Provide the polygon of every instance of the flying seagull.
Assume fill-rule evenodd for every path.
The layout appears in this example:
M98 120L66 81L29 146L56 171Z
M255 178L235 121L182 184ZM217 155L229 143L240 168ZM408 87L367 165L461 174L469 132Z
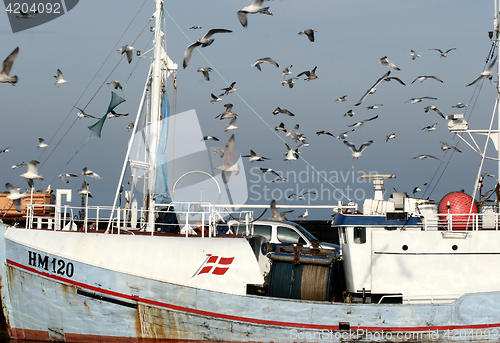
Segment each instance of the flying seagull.
M350 132L355 131L355 129L351 129L353 130L346 131L342 133L339 134L339 136L338 134L336 138L339 139L346 139L348 136L348 134L346 133Z
M429 79L433 79L439 82L443 83L443 81L435 76L427 76L421 75L423 76L419 76L412 81L412 84L418 80L419 81L422 83L424 80Z
M135 50L137 49L132 46L128 45L125 45L120 48L121 49L116 50L121 54L125 54L126 53L128 63L130 64L132 60L133 56L133 50Z
M82 195L86 195L88 197L92 197L91 192L89 190L89 184L84 181L83 180L82 186L80 191L79 189L79 194Z
M451 107L456 108L465 108L463 107L467 108L468 106L469 105L460 102L455 105Z
M416 193L421 191L422 190L421 188L426 186L427 184L428 183L424 183L422 186L418 186L413 189L411 193L413 194L411 195L415 195Z
M5 83L9 83L14 86L18 81L18 77L15 75L11 77L9 76L15 60L19 52L19 47L17 47L3 62L1 71L0 72L0 82Z
M37 149L44 148L48 146L48 144L46 144L43 138L39 138L39 142L37 148Z
M428 132L436 130L436 127L437 123L435 123L429 126L425 126L427 127L422 128L422 130L426 130Z
M219 141L219 139L213 136L204 136L201 141L203 141L210 140Z
M312 42L314 42L314 32L318 32L316 30L312 29L306 29L306 30L299 32L298 35L307 35L308 39Z
M470 86L474 84L480 80L484 77L488 78L491 81L494 75L494 73L492 69L497 60L497 58L496 56L493 60L483 72L481 72L479 76L466 86Z
M211 92L211 96L212 98L211 103L214 104L216 102L222 101L222 98L220 96L224 95L222 94L219 96L217 96L212 93Z
M277 132L280 131L287 132L287 130L284 123L282 122L281 121L280 125L275 127L275 131Z
M377 116L375 116L371 118L361 121L355 123L351 125L347 125L348 127L352 127L357 128L361 127L365 122L373 120L378 118L378 114Z
M249 162L252 163L255 161L259 161L270 160L270 158L265 157L258 155L252 150L250 150L250 155L242 155L242 157L249 157Z
M281 177L278 173L271 168L260 168L260 169L264 174L269 172L270 173L271 173L279 177Z
M295 150L291 148L288 144L285 143L287 150L284 154L285 155L284 160L285 161L290 162L297 159L299 155L298 151L296 148Z
M432 106L428 106L424 108L425 113L426 113L430 110L432 110L439 114L443 119L446 119L442 112L435 106L433 104Z
M376 92L376 87L381 83L390 75L391 71L387 71L382 77L377 80L373 86L369 88L369 89L354 106L359 106L366 98L369 94L372 94Z
M355 113L355 111L354 113L352 109L348 110L343 116L347 116L351 117L356 114Z
M384 65L390 68L391 69L399 71L401 69L396 66L396 65L392 63L388 60L387 56L385 56L381 58L380 57L379 64Z
M130 113L120 114L118 113L113 110L110 110L110 113L108 115L109 118L118 117L122 117L130 115L128 114Z
M57 177L62 178L60 179L66 183L69 183L69 179L67 178L72 177L78 177L78 175L70 173L63 173L65 174L61 174Z
M115 80L113 81L112 81L106 84L109 86L110 85L114 87L114 89L123 89L119 81Z
M24 191L24 193L20 193L19 188L14 187L12 184L8 183L7 182L5 186L10 193L11 194L7 196L8 199L13 200L13 204L16 209L18 212L22 212L22 208L21 199L27 197L27 195Z
M441 149L441 150L445 151L449 149L451 149L457 152L462 153L460 152L462 151L457 148L448 144L448 143L443 142L439 142L442 144Z
M285 214L293 212L293 210L280 212L277 208L276 205L276 201L273 199L270 204L270 208L272 212L273 216L267 219L277 221L284 221L288 219L285 216Z
M24 177L27 181L29 186L32 188L34 185L33 180L35 179L42 180L44 179L43 175L38 174L38 169L37 165L41 162L39 162L35 160L32 160L27 163L27 172L20 175L20 177Z
M0 153L6 153L11 151L9 150L13 147L8 147L6 148L2 149L1 148Z
M11 166L13 170L14 169L15 169L23 167L27 165L26 163L22 162Z
M90 170L86 167L84 167L82 173L83 176L86 176L98 179L102 179L103 178L96 173Z
M134 123L132 122L128 124L126 128L129 133L134 127Z
M336 103L347 101L348 101L347 95L343 95L345 96L342 96L338 98L334 101L336 101Z
M418 159L422 160L428 158L434 159L439 161L441 160L436 157L431 155L423 154L421 155L417 155L419 156L412 157L412 159Z
M77 115L78 115L78 118L91 118L98 119L97 117L90 115L86 113L85 112L84 110L77 107L74 107L79 111Z
M231 173L233 173L236 175L239 173L240 169L239 165L233 161L234 153L234 142L235 140L233 133L228 141L224 150L224 156L222 165L215 167L223 172L221 172L223 182L227 184L229 180Z
M417 54L414 50L413 51L412 49L410 54L412 58L412 60L415 60L416 58L420 58L421 56Z
M291 69L293 65L291 65L287 67L283 70L282 74L284 79L286 76L287 75L292 75L292 72L289 70Z
M212 72L212 68L208 67L199 67L197 71L202 73L206 81L210 81L209 72Z
M368 110L375 109L379 109L381 105L382 106L384 105L382 104L377 104L373 105L367 107Z
M283 81L281 81L282 86L287 85L290 87L288 88L293 88L294 84L296 84L296 82L294 80L298 79L296 77L292 77Z
M388 134L386 137L386 141L387 143L389 139L393 139L396 138L396 134L394 133L390 133L392 134Z
M306 75L308 77L304 80L308 80L306 81L317 79L317 77L315 73L316 72L317 66L315 66L312 71L306 71L302 72L296 76L299 77L302 75Z
M447 56L447 54L451 51L457 49L455 48L451 48L444 52L442 50L438 49L428 49L430 50L434 50L439 52L440 54L440 58L444 57L445 59Z
M230 121L229 125L226 127L225 132L227 133L231 130L238 129L238 128L235 124L235 123L237 119L236 115L235 117L233 117Z
M308 217L309 213L308 215L308 210L307 208L303 214L298 216L299 218L306 219L304 218Z
M57 75L53 77L57 80L56 81L54 85L57 85L58 87L62 84L64 83L68 83L68 81L63 78L63 74L60 69L57 69Z
M296 116L293 113L286 109L282 109L279 107L277 107L273 112L274 115L276 115L280 113L287 114L285 115L292 116Z
M258 13L271 14L271 12L269 12L269 7L263 7L263 4L264 0L254 0L252 4L243 8L244 9L238 10L237 15L240 22L244 28L247 28L248 23L247 22L247 14L254 14Z
M236 91L238 89L234 88L234 86L236 83L237 82L232 82L228 87L221 89L224 91L224 95L228 95L228 94Z
M30 19L35 18L35 14L38 14L39 12L37 9L35 12L31 13L24 12L20 10L20 15L15 17L19 20L24 19Z
M183 64L183 68L186 68L191 58L194 49L200 46L202 47L206 47L212 44L214 40L214 39L211 38L213 34L220 33L229 33L233 32L231 30L223 29L210 29L204 36L200 38L195 42L189 45L186 49L184 53Z
M297 200L303 200L305 195L307 194L311 194L315 195L317 193L315 192L314 192L309 191L305 192L301 194L296 194L294 193L289 195L288 197L289 199L293 197L294 196L295 196L299 199Z
M328 135L334 137L334 135L328 131L324 130L323 131L319 131L315 133L318 135L318 136L324 134L324 135Z
M350 142L345 140L343 143L348 147L351 149L353 158L354 158L358 159L361 155L364 149L365 149L373 143L373 141L371 140L364 143L357 149L356 148L354 144Z
M273 59L269 57L266 57L259 59L254 62L254 63L250 66L255 67L260 71L261 71L261 67L260 64L267 62L275 66L275 67L279 67L278 63L273 60Z
M215 119L219 118L220 116L220 120L224 119L233 118L237 116L237 114L233 112L232 113L233 104L229 103L227 104L225 104L224 107L226 107L226 110L222 113L215 117Z
M428 96L423 96L425 97L416 98L412 98L406 101L407 102L412 102L410 103L415 104L422 101L423 100L427 99L432 100L437 100L437 98Z
M200 26L195 25L195 26L190 27L189 29L202 29L202 27Z

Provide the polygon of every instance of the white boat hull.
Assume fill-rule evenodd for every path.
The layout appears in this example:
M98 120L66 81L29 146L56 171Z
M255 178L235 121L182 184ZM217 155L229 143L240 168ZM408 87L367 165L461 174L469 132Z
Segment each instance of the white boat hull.
M200 340L241 342L382 341L434 341L438 340L481 341L500 337L500 292L467 294L450 304L420 305L403 305L349 304L292 300L230 293L202 289L112 270L80 261L76 258L49 253L6 237L20 237L4 232L8 230L31 231L26 236L37 230L8 229L2 225L1 244L2 305L11 337L17 339L58 340L69 342L108 340L139 341ZM53 239L50 251L64 250L58 237L75 233L49 232ZM78 234L80 245L87 246L93 235ZM147 252L136 250L127 253L132 260Z

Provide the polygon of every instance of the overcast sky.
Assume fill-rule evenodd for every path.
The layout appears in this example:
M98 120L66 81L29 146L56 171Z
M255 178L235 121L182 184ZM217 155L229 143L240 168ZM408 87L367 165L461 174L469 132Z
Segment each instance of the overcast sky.
M426 106L435 105L446 115L464 112L472 129L487 129L494 106L495 86L488 82L466 87L483 69L492 44L487 35L493 28L493 1L463 0L402 1L398 0L308 1L287 0L265 2L273 15L249 14L247 30L238 22L237 11L248 5L249 1L220 0L208 1L165 1L167 28L167 53L174 62L179 64L177 93L167 90L174 113L195 109L204 135L218 136L220 143L207 142L208 147L224 147L231 133L223 132L228 123L214 118L225 110L223 104L232 103L237 114L236 149L246 155L250 149L273 160L264 162L244 163L249 192L249 202L267 204L273 196L279 204L305 204L308 200L287 199L288 194L308 190L317 192L309 203L324 205L348 200L313 172L312 167L326 175L329 181L352 200L362 204L362 198L373 196L372 185L359 179L359 175L369 173L396 174L396 179L386 181L386 200L393 190L410 193L415 186L428 185L420 195L438 201L449 192L462 189L472 192L481 157L461 142L457 146L463 153L442 152L440 141L454 145L460 140L447 130L448 122L433 111L423 112ZM88 179L93 196L91 205L109 205L113 199L129 136L126 126L135 119L150 60L134 58L130 65L115 50L128 43L144 52L151 48L150 18L155 8L154 1L107 0L103 2L82 1L70 12L46 24L13 35L6 14L0 22L0 59L4 59L18 46L20 51L11 73L19 77L18 85L0 84L2 123L0 130L0 149L12 147L11 152L0 154L1 180L23 188L28 184L19 176L24 169L12 170L11 165L35 159L43 164L40 171L45 177L45 181L35 181L36 188L72 188L75 198L83 180L81 176L65 184L56 176L63 172L80 174L84 166L102 175L102 180ZM100 139L91 136L87 127L96 121L91 119L77 119L74 105L99 118L106 112L112 90L104 83L119 79L124 86L125 102L115 109L120 113L131 113L128 117L107 119ZM273 130L281 121L290 129L297 123L310 145L301 149L303 160L283 162L284 143ZM347 126L377 115L377 119L366 123L346 138L357 146L369 140L374 140L358 160L340 140L315 133L324 129L335 135L348 130ZM194 52L188 68L181 69L184 49L211 28L232 29L231 34L215 34L212 46ZM390 69L378 63L384 55L402 70L390 72L407 84L385 82L359 106L353 106L376 80ZM281 85L283 69L291 64L293 76L317 66L318 79L306 82L301 76L293 89ZM293 179L285 183L271 183L272 177L262 180L259 167L269 167ZM234 80L238 91L215 104L210 103L210 93L218 94ZM250 65L257 59L270 56L280 67L263 64L261 73ZM69 82L56 88L53 77L59 67ZM209 66L215 68L208 83L196 69ZM309 28L317 30L314 43L297 33ZM431 95L439 99L412 104L407 99ZM427 80L411 83L419 75L433 75L444 81ZM483 171L497 175L496 164L488 160ZM294 117L271 113L278 106L294 113ZM434 155L443 161L411 159L420 154ZM38 137L43 137L50 145L43 150L37 150ZM436 132L426 132L421 128L438 122ZM459 102L470 104L468 110L451 108ZM453 49L445 59L435 49ZM485 190L494 188L495 179L485 181ZM349 101L336 104L335 99L346 94ZM294 148L297 144L280 132L281 137ZM413 61L409 55L412 49L422 56ZM379 109L368 110L367 105L384 104ZM352 118L343 116L350 108L356 113ZM395 133L397 138L385 141L389 133ZM202 26L202 30L189 30L192 25ZM484 146L484 138L477 138L479 145Z

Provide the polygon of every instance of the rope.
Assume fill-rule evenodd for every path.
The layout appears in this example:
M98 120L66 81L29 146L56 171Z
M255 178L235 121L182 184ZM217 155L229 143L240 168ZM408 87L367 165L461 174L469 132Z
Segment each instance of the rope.
M252 112L257 116L268 129L284 143L288 145L288 143L275 131L273 127L268 124L239 93L237 90L236 93L237 95L250 110ZM299 155L299 158L303 161L315 172L327 183L331 186L350 202L352 200L344 194L341 190L336 187L322 174L303 157ZM198 52L223 81L229 86L230 84L208 59L200 50L201 49L196 49ZM165 12L170 18L173 22L184 35L190 43L193 43L186 33L178 24L166 9Z

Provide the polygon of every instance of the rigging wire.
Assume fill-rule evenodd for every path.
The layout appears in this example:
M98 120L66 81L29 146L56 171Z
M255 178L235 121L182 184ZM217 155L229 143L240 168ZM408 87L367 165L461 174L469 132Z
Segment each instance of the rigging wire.
M288 146L290 145L267 123L247 101L237 91L235 92L240 99L262 122L268 129L284 143ZM299 157L302 160L317 174L327 183L331 186L350 202L352 200L346 195L341 190L336 187L320 172L303 157L300 154ZM199 54L203 57L210 66L229 87L230 84L223 76L218 70L199 49L196 49ZM184 35L190 43L193 43L186 33L178 24L166 9L164 11L170 18L173 22Z

